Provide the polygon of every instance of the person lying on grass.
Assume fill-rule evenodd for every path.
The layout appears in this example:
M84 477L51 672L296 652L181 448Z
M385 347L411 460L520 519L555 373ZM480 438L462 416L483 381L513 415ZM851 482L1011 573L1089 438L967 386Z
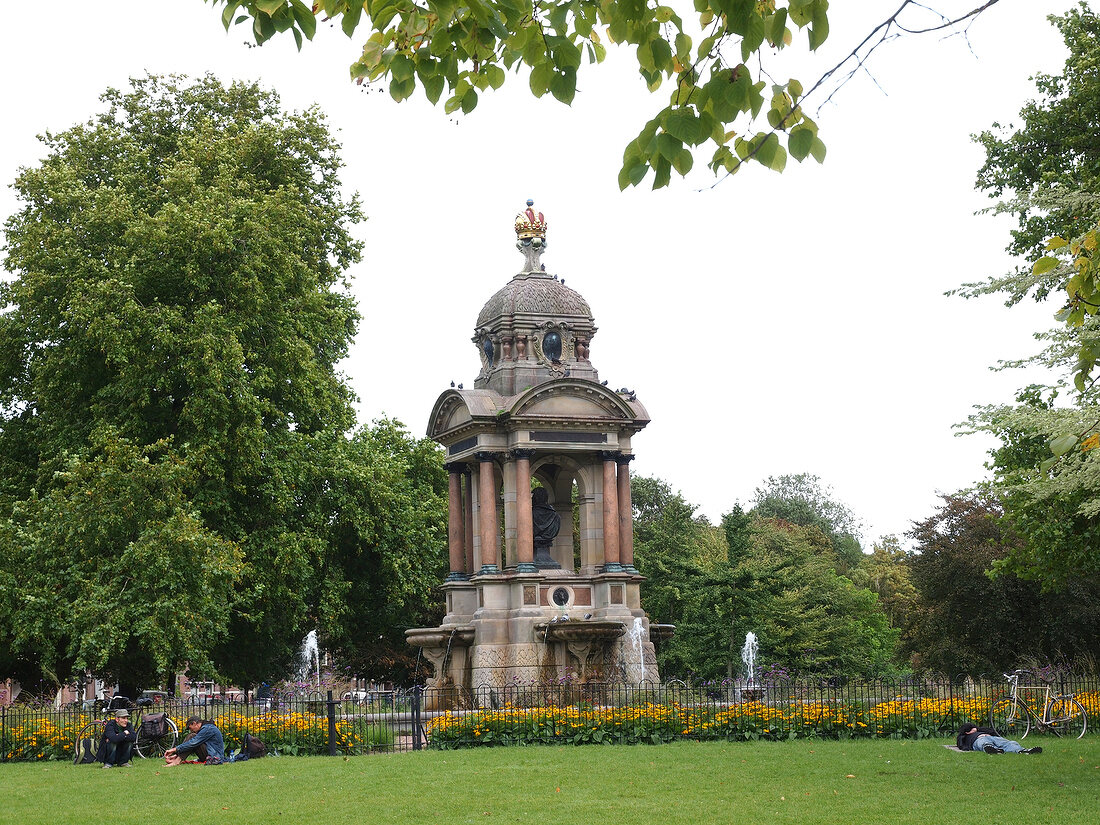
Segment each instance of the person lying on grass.
M979 727L972 723L965 723L961 726L957 739L957 747L963 751L983 751L989 754L1018 753L1029 754L1042 754L1042 747L1025 748L1016 741L999 736L994 729L987 727Z
M185 723L191 735L177 746L167 750L164 757L167 765L172 766L184 764L187 754L194 753L198 761L186 764L220 765L225 759L223 735L214 723L192 715Z

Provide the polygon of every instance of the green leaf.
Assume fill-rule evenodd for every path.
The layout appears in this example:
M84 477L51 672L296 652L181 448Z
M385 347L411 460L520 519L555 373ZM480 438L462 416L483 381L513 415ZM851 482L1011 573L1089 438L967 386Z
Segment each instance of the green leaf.
M532 92L536 97L542 97L549 89L550 83L554 75L554 69L552 64L547 61L533 66L529 80L529 85Z
M505 81L506 77L504 70L498 66L490 65L484 69L484 73L487 79L489 84L493 89L497 89L501 87Z
M686 144L693 145L699 143L702 138L699 121L691 107L680 107L669 112L665 122L665 130L674 137Z
M1057 258L1049 256L1043 256L1034 263L1032 271L1034 275L1042 275L1056 268L1060 262Z
M285 6L285 0L255 0L255 5L258 10L263 12L269 16L273 15Z
M812 147L814 139L814 135L811 129L801 127L797 127L791 131L788 141L788 148L792 157L800 162L808 156Z
M810 150L811 154L818 163L823 163L826 156L826 145L815 135Z
M683 148L682 142L667 132L658 135L657 142L657 152L659 156L671 162L680 153Z
M1078 442L1077 435L1063 434L1052 438L1049 445L1052 452L1055 456L1060 457L1065 455L1075 448Z
M231 2L227 2L226 6L222 14L222 18L223 25L227 31L233 21L233 15L239 7L242 4L236 0L232 0Z
M432 104L436 104L441 96L445 82L444 78L440 75L434 75L426 78L422 78L422 82L425 94Z
M550 82L549 89L555 98L566 104L570 104L574 98L576 90L576 71L572 68L568 68L560 72L555 72L552 77Z
M308 39L312 40L316 31L316 19L310 7L300 0L292 0L291 7L296 21L302 33Z
M476 89L470 88L463 96L461 102L461 109L464 114L468 114L476 108L478 101L478 95Z
M811 28L809 34L809 43L811 50L816 50L827 39L829 32L829 25L827 15L827 11L828 5L827 0L819 0L814 8Z
M654 181L652 187L655 190L667 186L671 179L671 163L663 157L658 157L653 164L655 175Z
M1068 245L1068 241L1061 237L1057 236L1053 237L1047 242L1046 247L1047 251L1055 251Z

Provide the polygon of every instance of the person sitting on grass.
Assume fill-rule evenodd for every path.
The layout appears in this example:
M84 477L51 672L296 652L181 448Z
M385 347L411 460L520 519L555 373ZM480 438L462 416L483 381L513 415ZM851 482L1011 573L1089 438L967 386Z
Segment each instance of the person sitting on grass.
M190 716L185 723L190 733L189 737L177 746L166 750L164 759L168 766L184 765L187 754L194 753L198 761L189 764L220 765L225 759L223 734L212 721L203 720L196 716Z
M128 710L122 709L115 712L115 718L107 721L97 754L97 760L103 763L102 768L110 768L118 766L132 767L132 753L137 737L137 732L130 724L130 714Z
M965 723L961 726L957 739L957 747L963 751L983 751L989 754L1018 753L1029 754L1042 754L1042 747L1025 748L1016 741L999 736L994 729L987 727L979 727L972 723Z

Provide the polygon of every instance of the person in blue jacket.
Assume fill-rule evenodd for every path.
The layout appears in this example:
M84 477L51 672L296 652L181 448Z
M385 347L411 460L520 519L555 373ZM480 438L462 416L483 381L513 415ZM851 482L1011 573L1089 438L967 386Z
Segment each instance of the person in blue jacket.
M165 762L170 766L183 764L187 754L194 753L200 761L196 764L219 765L225 761L224 742L222 733L214 723L192 715L185 723L191 735L177 746L165 751Z

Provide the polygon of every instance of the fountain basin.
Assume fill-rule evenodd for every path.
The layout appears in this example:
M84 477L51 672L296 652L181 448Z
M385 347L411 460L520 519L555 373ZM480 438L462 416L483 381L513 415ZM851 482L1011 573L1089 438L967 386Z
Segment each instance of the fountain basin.
M406 642L412 646L426 648L443 648L459 646L468 648L474 640L475 630L471 624L463 626L424 628L413 628L405 631Z
M556 642L608 642L625 635L626 629L622 622L613 620L590 621L542 622L534 625L535 636L539 641Z

